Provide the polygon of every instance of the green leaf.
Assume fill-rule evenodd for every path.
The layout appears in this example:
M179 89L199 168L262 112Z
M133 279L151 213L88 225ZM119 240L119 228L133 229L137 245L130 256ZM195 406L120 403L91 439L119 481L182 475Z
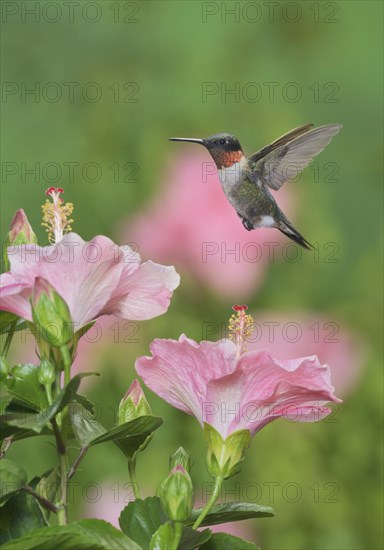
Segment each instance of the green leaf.
M13 441L15 441L33 436L42 435L48 435L52 434L52 430L47 426L45 427L38 433L29 428L30 425L34 424L36 417L36 413L31 411L31 409L18 405L13 402L8 404L4 413L0 415L0 427L1 439L8 437L13 436Z
M78 403L79 403L88 411L93 414L94 414L95 410L95 404L91 401L84 395L80 394L76 394L73 399Z
M259 550L257 546L252 543L238 537L224 533L214 533L207 542L200 547L201 550Z
M174 533L174 529L172 525L168 522L161 525L155 532L152 536L149 547L150 550L161 550L173 547Z
M60 479L59 468L57 467L51 469L46 472L37 480L36 487L36 491L39 495L52 502L54 502L60 485ZM42 508L42 511L47 520L51 512L45 508Z
M45 409L48 405L47 398L43 387L38 380L38 366L34 364L21 364L13 367L11 371L11 378L8 378L5 382L9 391L14 397L16 402L25 405L34 410L39 411Z
M60 548L60 550L141 550L139 546L129 538L111 525L103 520L89 519L84 519L65 526L51 526L36 530L18 539L3 545L1 550L51 550L54 548Z
M3 414L6 409L12 398L12 396L4 382L0 382L0 414Z
M70 419L73 431L77 440L78 440L82 447L87 446L94 440L106 433L106 429L102 425L92 418L91 412L78 402L74 401L70 403L69 410Z
M148 436L161 425L163 421L162 418L151 416L142 416L113 428L104 434L92 440L91 445L94 445L108 441L114 441L117 445L127 457L131 458L134 454L145 441Z
M0 502L3 502L9 498L13 494L19 491L21 487L25 485L27 481L27 476L24 470L19 467L16 463L12 461L7 459L0 460Z
M73 340L74 340L74 348L76 351L78 343L82 336L86 334L94 325L96 322L97 321L92 321L90 322L79 329L79 330L75 332Z
M46 526L47 522L43 513L35 497L22 491L10 498L1 509L0 536L0 543L3 549L3 544L16 538L14 548L23 548L23 546L18 546L19 538L27 533L40 528Z
M4 333L2 331L3 327L7 327L5 326L10 325L15 321L19 318L14 314L7 311L1 310L0 313L0 333Z
M36 414L30 413L26 413L25 411L15 412L8 412L8 408L6 414L1 416L0 420L10 426L14 426L26 430L32 430L35 432L40 433L53 417L59 413L72 399L76 393L77 390L83 377L95 374L93 373L80 373L72 378L68 384L60 393L49 407L42 411Z
M16 426L9 425L3 420L9 416L7 415L2 415L0 418L0 439L2 440L12 436L12 442L20 440L34 436L47 435L52 435L53 431L47 426L45 427L38 433L32 430L19 428ZM24 410L24 415L27 414Z
M0 334L6 334L13 330L15 332L23 330L28 327L24 320L19 318L15 315L7 311L1 310L0 313ZM13 323L17 320L16 327L13 327Z
M188 527L184 527L181 539L177 550L191 550L195 548L199 548L206 542L210 539L212 533L208 528L203 531L196 531Z
M128 504L122 511L119 518L119 524L122 531L139 544L141 548L146 549L150 547L151 540L153 535L161 525L167 522L167 517L163 511L158 497L149 497L143 500L138 499Z
M272 508L251 503L231 502L233 503L218 504L213 507L201 524L203 526L214 525L228 522L239 521L247 519L266 517L273 517L275 514ZM194 510L187 522L188 525L192 525L200 514L202 510L202 508Z

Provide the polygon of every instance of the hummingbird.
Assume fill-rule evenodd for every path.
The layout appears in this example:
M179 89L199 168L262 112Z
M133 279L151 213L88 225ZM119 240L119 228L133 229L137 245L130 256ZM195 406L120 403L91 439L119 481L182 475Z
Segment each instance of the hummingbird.
M319 154L343 126L337 123L324 125L314 128L314 124L307 124L292 130L248 157L244 153L239 141L234 135L227 133L215 134L203 139L189 138L170 138L170 141L181 141L201 144L208 150L216 165L222 189L230 203L235 209L245 229L249 231L262 227L276 228L299 245L306 249L310 249L314 247L296 230L277 204L269 189L278 190L287 181L291 180L309 164L315 156Z

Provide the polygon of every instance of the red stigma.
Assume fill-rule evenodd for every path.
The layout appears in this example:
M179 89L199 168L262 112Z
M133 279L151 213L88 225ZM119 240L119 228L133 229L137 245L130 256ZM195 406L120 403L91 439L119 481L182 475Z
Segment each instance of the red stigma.
M51 187L46 190L45 194L49 196L53 194L51 193L64 193L64 192L63 188L57 187L59 188Z
M249 308L248 307L247 305L234 305L233 304L232 309L237 312L238 311L245 311Z

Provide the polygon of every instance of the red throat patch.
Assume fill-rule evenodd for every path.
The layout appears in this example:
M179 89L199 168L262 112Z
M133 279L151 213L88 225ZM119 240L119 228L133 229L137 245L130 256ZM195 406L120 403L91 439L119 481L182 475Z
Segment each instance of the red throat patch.
M243 151L239 150L240 151L225 151L221 149L213 152L213 157L219 169L224 167L226 168L231 167L234 163L239 162L244 155Z

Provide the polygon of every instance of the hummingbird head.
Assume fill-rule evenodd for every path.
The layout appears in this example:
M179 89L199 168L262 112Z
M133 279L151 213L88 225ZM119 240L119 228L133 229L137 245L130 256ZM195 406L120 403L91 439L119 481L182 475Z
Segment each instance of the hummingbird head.
M187 138L170 138L171 141L181 141L198 143L207 148L216 164L217 168L220 169L224 167L230 167L235 163L240 161L244 154L239 141L234 135L227 133L218 133L220 134L215 134L203 139Z

